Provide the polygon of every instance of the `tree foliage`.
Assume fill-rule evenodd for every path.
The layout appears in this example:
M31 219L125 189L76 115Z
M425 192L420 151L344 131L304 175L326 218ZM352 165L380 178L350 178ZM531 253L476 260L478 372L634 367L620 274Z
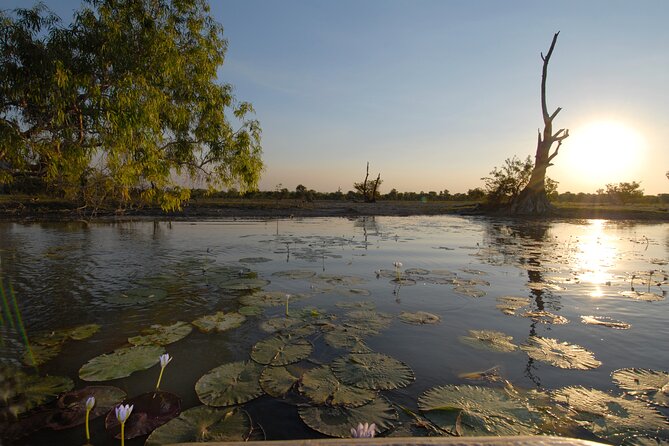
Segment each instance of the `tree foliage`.
M249 117L254 111L250 103L236 101L229 84L217 82L217 72L222 65L227 46L222 27L212 19L206 0L86 0L69 26L61 26L61 20L40 4L32 8L0 13L0 185L28 172L42 178L49 187L69 197L83 199L91 183L119 205L128 205L133 198L161 205L166 210L178 208L189 195L187 182L195 180L210 187L236 186L243 190L255 188L263 166L261 159L261 131L258 121Z
M512 203L519 195L529 182L534 168L534 163L529 155L524 161L514 156L511 158L507 158L501 167L495 167L489 174L490 176L481 178L485 183L485 191L488 202L498 205ZM550 196L556 194L558 182L546 177L545 185L546 193Z
M640 183L635 181L630 182L623 182L612 184L606 184L606 193L612 201L623 203L626 203L637 200L643 196L643 189L640 188Z
M383 181L380 177L380 172L375 180L369 181L369 163L367 163L366 174L364 181L359 183L355 182L353 186L356 191L361 194L365 202L375 202L380 196L379 187Z

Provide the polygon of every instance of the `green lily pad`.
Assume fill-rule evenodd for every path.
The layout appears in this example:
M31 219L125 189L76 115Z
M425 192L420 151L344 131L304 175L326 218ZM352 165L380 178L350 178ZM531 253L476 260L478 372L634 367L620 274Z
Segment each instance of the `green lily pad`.
M239 291L246 290L252 290L262 288L270 284L271 281L255 277L237 277L235 278L229 278L222 280L216 282L219 288L230 290L235 290Z
M251 358L258 363L275 366L285 365L297 362L308 357L311 353L313 349L313 345L308 341L304 339L285 336L278 336L258 342L254 345L251 352Z
M346 313L346 327L354 328L362 332L370 334L376 334L385 329L388 328L393 319L390 314L379 312L372 310L355 310Z
M453 288L453 291L459 294L474 298L479 298L485 296L486 292L482 290L473 287L467 286L457 286Z
M371 296L372 292L368 290L359 288L335 288L334 292L339 295L346 297Z
M658 411L639 400L631 400L621 397L608 394L599 390L575 386L555 390L552 394L553 400L568 407L577 413L574 417L580 425L599 437L611 441L618 442L623 436L640 435L657 436L661 438L669 438L669 422Z
M211 315L205 315L193 321L192 324L196 326L199 330L205 333L209 333L215 331L220 332L240 327L245 321L247 317L235 312L226 313L221 311Z
M497 297L497 301L500 303L495 307L501 310L504 314L511 315L515 315L516 310L524 307L530 305L531 301L527 298L519 297L507 296Z
M347 438L351 436L351 428L361 423L374 423L379 434L393 427L393 423L397 421L399 417L396 411L384 397L377 397L372 401L362 406L350 408L343 406L327 406L303 407L298 410L301 419L311 428L326 435L334 437Z
M652 302L655 301L659 301L664 300L664 296L654 293L649 292L629 291L620 292L621 295L635 300Z
M243 296L239 300L239 302L244 305L266 307L271 307L285 305L288 294L284 292L274 291L262 291ZM290 295L290 300L295 300L296 296Z
M627 368L614 371L612 374L613 381L622 389L628 393L643 400L659 406L669 407L669 373L664 371L659 371L647 369Z
M430 271L426 269L420 268L408 268L403 271L404 274L418 276L425 276L430 274Z
M531 336L526 343L519 347L526 352L530 358L540 361L548 363L556 367L567 369L577 369L584 370L597 368L602 364L599 360L595 359L594 354L580 346L559 341L555 339L535 336Z
M272 273L272 277L273 276L295 280L305 280L313 277L317 274L315 272L308 270L287 270L285 271L279 271Z
M262 315L264 311L261 307L257 306L242 306L236 311L240 314L246 316L257 316Z
M100 325L96 324L87 324L71 328L62 329L39 335L31 339L31 343L46 346L53 346L62 344L69 339L76 340L81 340L89 338L100 329Z
M286 367L266 367L263 371L260 378L260 387L268 394L276 398L283 397L300 379L300 374Z
M368 403L376 397L376 392L366 389L345 385L338 380L328 366L321 366L305 373L301 378L299 391L305 395L314 403L320 405L324 405L356 407Z
M449 385L430 389L418 398L418 406L425 414L427 418L441 428L458 435L531 435L539 432L537 425L540 421L539 415L529 409L527 401L502 389L463 385Z
M57 403L58 409L49 420L48 427L57 430L61 430L66 429L84 424L86 412L86 402L89 397L95 397L95 404L89 415L89 419L94 419L107 413L115 406L124 400L127 396L125 392L117 387L109 386L89 386L79 390L68 392L60 396Z
M124 291L124 292L106 296L104 301L114 304L131 305L144 304L164 299L168 295L166 290L158 288L145 288L136 288Z
M581 316L581 322L585 324L592 325L596 325L608 327L623 330L631 328L631 324L616 320L608 317L596 316Z
M414 374L410 367L403 363L389 356L378 353L354 354L354 353L335 359L332 363L331 367L336 377L346 384L362 388L377 390L385 390L405 387L411 383L415 378Z
M513 337L501 332L488 330L469 330L470 336L464 336L460 337L460 341L475 348L492 351L505 352L511 352L516 350L519 347L511 342Z
M247 361L224 364L209 371L196 382L195 389L198 397L201 402L209 406L228 406L245 403L263 394L263 392L259 384L259 379L263 368L254 362Z
M354 310L374 310L375 306L373 302L367 301L363 301L351 302L345 301L347 302L339 302L334 305L338 308Z
M43 364L58 356L62 349L62 344L58 344L54 345L33 345L26 349L22 357L22 362L26 365L33 367L35 367Z
M260 323L260 328L264 331L268 333L273 333L283 331L295 326L300 325L304 322L300 319L291 317L275 317L269 319L261 324Z
M111 353L101 355L90 360L79 369L79 377L85 381L106 381L126 377L137 371L145 370L153 366L159 362L159 357L166 352L162 346L137 346L122 348L118 349Z
M123 402L134 407L125 424L124 436L126 440L146 435L173 419L181 412L181 399L176 395L172 393L158 390L142 394ZM119 421L116 416L115 411L110 410L105 419L105 426L108 433L117 439L121 439L121 426Z
M71 390L74 386L71 379L63 376L48 376L28 375L18 370L11 368L4 368L2 380L0 384L3 388L7 386L13 387L9 392L11 396L0 401L0 416L5 412L11 414L12 417L16 417L37 407L41 406L54 400L62 393Z
M415 313L409 312L404 311L400 313L399 318L402 322L415 325L436 324L441 321L441 317L432 313L422 311L414 312Z
M367 331L355 329L357 328L340 326L336 326L324 334L324 339L327 344L334 348L343 349L350 349L360 342L362 342L363 337L369 334Z
M79 326L70 329L68 335L70 339L75 340L83 340L89 338L99 331L100 327L101 328L99 324L87 324Z
M316 282L325 283L334 286L349 287L360 284L365 282L365 279L356 276L352 276L329 274L320 274L310 280Z
M547 311L532 311L530 312L526 312L522 314L523 317L530 318L534 321L547 324L551 324L560 325L566 324L570 321L568 319L562 316L551 313Z
M169 325L153 325L149 328L142 331L143 335L128 338L128 342L134 345L167 345L178 341L184 338L190 334L192 330L192 326L188 322L179 321Z
M248 438L251 428L251 423L247 414L238 408L218 409L206 406L197 406L182 412L178 417L171 420L151 433L146 441L145 446L158 446L179 443L202 442L213 442L244 441Z

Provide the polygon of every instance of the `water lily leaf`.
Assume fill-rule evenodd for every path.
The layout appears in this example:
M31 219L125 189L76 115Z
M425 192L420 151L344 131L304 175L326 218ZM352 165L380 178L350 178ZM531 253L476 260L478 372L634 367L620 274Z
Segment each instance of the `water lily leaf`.
M529 435L540 432L537 425L540 420L540 415L530 410L526 400L501 389L464 385L449 385L430 389L418 398L418 406L428 419L441 428L451 432L463 435Z
M363 301L351 302L345 301L347 302L339 302L335 304L336 307L346 309L354 309L359 310L357 309L368 310L374 310L375 306L373 302L367 301Z
M421 276L425 276L430 274L430 271L426 269L420 268L408 268L404 270L404 274L410 275Z
M264 307L269 307L285 305L287 298L287 293L276 291L262 291L243 296L239 300L239 302L244 305L248 305ZM289 299L295 300L296 296L291 295Z
M355 310L346 313L347 320L346 325L347 327L354 328L363 333L376 334L382 330L388 328L393 319L390 314L369 310Z
M271 274L273 276L295 280L305 280L313 277L317 274L315 272L308 270L288 270L284 271L277 271Z
M620 292L621 295L635 300L646 301L650 302L655 301L659 301L664 300L664 296L654 293L649 292L629 291Z
M211 315L205 315L193 321L192 324L196 326L199 330L205 333L209 333L215 331L220 332L240 327L245 321L247 317L235 312L226 313L221 311Z
M115 406L124 400L127 396L125 392L117 387L109 386L89 386L79 390L68 392L60 396L57 403L58 409L49 420L48 427L57 430L68 429L85 423L86 402L89 397L95 397L95 404L88 417L92 420L107 413Z
M499 366L495 366L488 369L482 371L468 372L459 374L458 377L464 379L478 381L498 382L502 380Z
M441 321L441 317L432 313L421 311L415 312L413 313L404 311L400 313L399 318L402 322L415 325L436 324Z
M335 359L332 363L331 367L337 378L343 382L350 385L362 388L378 390L385 390L405 387L411 383L415 378L413 371L409 366L389 356L378 353L356 354L354 353Z
M501 332L488 330L469 330L470 336L464 336L460 337L460 341L475 348L492 351L505 352L515 351L518 347L518 346L512 343L513 337Z
M311 353L313 349L313 345L308 341L304 339L285 336L278 336L258 342L254 345L251 352L251 358L258 363L275 366L285 365L296 362L308 357Z
M393 427L393 423L398 420L398 413L384 397L378 397L365 405L351 408L343 406L327 406L303 407L298 410L301 419L311 428L326 435L334 437L347 438L351 436L350 428L361 423L374 423L379 434Z
M459 294L474 298L482 297L486 295L486 292L482 290L468 286L457 286L452 290Z
M596 316L581 316L581 322L585 324L592 325L597 325L623 330L631 328L631 324L616 320L608 317Z
M125 401L124 404L132 405L133 409L125 424L125 438L130 439L149 434L157 428L179 415L181 411L181 401L179 397L171 392L159 391L145 393ZM121 439L121 427L114 411L109 411L105 420L105 426L107 431L117 439Z
M99 324L87 324L79 326L69 329L68 335L70 339L75 340L83 340L89 338L99 331L100 327L101 328Z
M625 446L669 446L669 440L666 440L654 437L642 436L635 436L631 437L627 437L623 440L622 445Z
M612 374L613 381L622 389L630 394L653 404L665 407L669 407L669 373L664 371L659 371L647 369L627 368L614 371Z
M369 333L363 330L359 330L352 327L336 326L324 334L324 339L327 344L334 348L343 349L351 349L360 342L362 338Z
M119 293L106 296L105 301L109 303L115 304L132 305L143 304L164 299L167 295L167 291L159 288L146 288L142 287L132 289Z
M62 344L57 344L55 345L33 345L26 349L22 357L22 362L26 365L33 367L41 365L58 356L62 349Z
M545 282L529 282L525 284L529 288L536 291L561 291L565 290L565 288L557 284Z
M269 319L261 324L260 323L260 328L264 331L269 333L273 333L285 330L295 326L303 322L301 319L289 317L275 317Z
M179 341L191 333L192 327L188 322L179 321L169 325L153 325L148 329L142 330L143 335L128 338L128 342L134 345L167 345Z
M334 292L339 295L346 297L365 296L371 296L371 291L365 289L357 288L335 288Z
M62 376L50 376L24 375L21 381L21 386L13 400L9 402L8 406L11 412L17 415L25 412L54 400L62 393L70 390L75 386L70 378Z
M122 348L118 349L111 353L101 355L91 359L79 369L79 377L85 381L106 381L126 377L137 371L148 369L159 362L159 357L166 352L162 346L137 346Z
M465 268L460 271L462 271L468 274L475 275L488 275L488 273L484 271L470 268Z
M328 366L321 366L305 373L302 377L299 388L300 392L307 396L313 403L320 405L324 405L356 407L367 403L376 397L376 392L366 389L345 385L338 380Z
M505 296L496 298L499 303L496 307L501 310L504 314L511 315L515 315L516 310L529 305L531 303L530 299L521 297Z
M412 286L416 285L417 281L413 279L405 276L403 276L398 279L397 277L396 277L390 281L392 283L396 285L403 286Z
M244 263L253 264L270 262L273 260L265 257L247 257L249 258L245 258L239 259L239 263Z
M244 441L248 438L251 428L251 423L247 414L238 408L218 409L206 406L197 406L182 412L178 417L171 420L166 424L153 431L146 441L145 446L158 446L178 443Z
M559 389L552 392L552 397L554 401L569 407L572 411L576 411L575 419L579 421L581 425L597 436L610 441L616 441L624 436L637 435L657 436L663 438L669 438L669 422L656 410L640 400L631 400L621 397L608 394L599 390L576 386Z
M310 280L317 282L325 283L334 286L350 287L365 282L365 279L355 276L350 276L330 274L320 274Z
M602 363L594 357L593 353L580 346L559 341L555 339L535 336L531 336L528 340L526 344L521 344L520 348L526 352L531 358L540 361L545 362L557 367L567 369L577 369L584 370L598 368Z
M531 318L533 321L547 324L551 324L560 325L566 324L570 321L568 319L562 316L551 313L547 311L532 311L530 312L526 312L521 315L524 317Z
M260 387L268 394L276 398L283 397L300 379L300 374L286 367L266 367L263 371L260 378Z
M358 339L349 349L351 353L361 353L359 354L368 353L372 353L373 351L370 347L366 345L364 341Z
M262 315L264 311L261 307L257 306L242 306L236 311L240 314L246 316L257 316Z
M263 392L259 384L259 380L262 370L261 366L251 361L243 361L224 364L209 371L196 382L195 389L198 397L201 402L209 406L228 406L238 404L242 404L262 395Z
M270 284L269 280L259 278L255 277L237 277L233 278L228 278L221 280L216 281L217 287L228 290L250 290L262 288Z

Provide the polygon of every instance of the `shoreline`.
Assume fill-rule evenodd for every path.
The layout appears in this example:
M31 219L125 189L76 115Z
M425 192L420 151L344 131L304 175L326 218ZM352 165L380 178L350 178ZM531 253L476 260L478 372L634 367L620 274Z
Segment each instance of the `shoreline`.
M156 208L141 208L119 213L109 210L101 211L91 218L80 212L70 204L59 200L20 199L0 201L0 221L26 222L55 221L119 221L141 219L192 220L214 218L297 218L324 217L397 216L403 217L416 216L451 215L488 217L497 218L550 220L563 219L592 219L627 220L669 222L669 209L657 206L653 207L638 205L588 205L576 203L557 204L555 214L539 217L527 216L511 216L497 210L488 209L477 202L422 201L381 201L374 203L323 200L310 202L290 199L280 200L231 199L225 200L204 199L192 200L182 211L166 213Z

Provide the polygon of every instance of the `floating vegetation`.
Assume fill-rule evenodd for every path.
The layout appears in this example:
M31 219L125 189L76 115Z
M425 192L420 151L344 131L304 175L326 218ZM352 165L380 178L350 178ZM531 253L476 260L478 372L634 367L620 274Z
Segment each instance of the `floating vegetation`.
M660 406L669 407L669 373L664 371L659 371L647 369L627 368L617 370L612 373L612 379L621 389L634 396L644 401Z
M369 290L357 288L335 288L334 292L339 295L347 297L370 296L372 294Z
M22 361L25 365L33 367L40 366L61 354L62 344L56 344L54 345L32 345L29 349L27 346L22 357Z
M116 405L124 400L127 396L125 392L117 387L109 386L88 386L78 390L69 392L60 396L57 402L58 409L49 419L48 427L57 430L67 429L73 427L84 424L86 412L86 401L91 397L95 397L95 404L89 414L89 419L93 419L106 414Z
M457 376L460 378L475 381L480 381L497 382L502 380L499 366L495 366L488 369L482 371L468 372L462 373Z
M265 257L248 257L246 258L239 259L240 264L241 263L254 264L270 262L273 260Z
M184 338L190 334L192 330L192 326L188 322L179 321L169 325L152 325L150 328L142 330L142 335L127 338L129 343L135 345L167 345L178 341Z
M285 305L287 295L285 292L275 291L261 291L259 292L255 292L251 294L240 297L239 302L244 305L251 306L268 307L272 307ZM298 294L294 295L290 294L290 299L294 301L304 297L307 295Z
M511 342L513 337L501 332L488 330L469 330L470 336L464 336L460 337L460 341L475 348L492 351L503 352L509 352L514 351L519 347Z
M271 274L272 276L290 279L293 280L305 280L313 277L317 274L313 271L309 270L286 270L284 271L277 271Z
M239 408L219 409L206 406L198 406L186 410L177 417L152 432L146 440L145 446L156 446L167 445L176 443L246 441L251 431L251 423L247 414Z
M211 315L205 315L193 321L192 324L196 326L199 330L205 333L209 333L215 331L220 332L240 327L245 321L246 317L240 313L234 312L226 313L221 311Z
M246 306L242 306L236 311L240 314L246 316L258 316L264 313L264 309L258 306L248 305Z
M577 413L574 417L579 424L597 436L609 441L620 441L624 436L635 435L657 436L663 438L669 438L669 422L658 412L641 401L628 399L603 392L599 390L576 386L559 389L552 392L553 400L568 407Z
M432 313L427 312L423 311L414 312L410 312L402 311L398 317L402 322L415 325L433 324L437 324L441 321L441 317Z
M603 326L616 329L625 330L631 328L631 324L616 320L608 317L598 316L581 316L581 322L585 324L592 325L596 325Z
M367 301L362 301L352 302L346 301L348 302L339 302L335 304L336 307L345 309L349 309L374 310L375 306L373 302Z
M487 277L488 273L487 272L470 268L465 268L460 271L462 271L468 274L475 275L486 275Z
M245 277L228 278L216 281L216 284L219 288L227 290L239 291L259 289L266 286L271 282L268 280L259 278L251 276Z
M299 388L300 392L307 396L313 403L321 405L338 406L357 407L367 403L376 397L376 393L370 390L346 385L342 383L337 379L329 366L322 366L304 373L301 379Z
M165 351L162 346L146 345L148 346L139 346L127 347L118 349L111 353L101 355L91 359L79 369L79 377L85 381L106 381L126 377L137 371L148 369L159 362L159 358Z
M664 296L654 293L650 292L630 291L619 292L622 296L636 300L649 302L658 301L664 300Z
M298 324L302 323L302 319L291 317L275 317L267 320L260 324L260 328L264 331L269 333L273 333L285 330Z
M453 288L453 292L463 295L474 298L479 298L485 296L486 292L482 290L473 287L465 286L457 286Z
M408 277L401 277L397 278L397 277L393 279L389 282L402 286L411 286L416 285L417 281L413 279Z
M345 326L356 330L360 333L373 334L377 334L382 330L388 328L393 319L391 315L373 310L366 310L362 309L348 312L346 314L347 321L345 322Z
M532 311L523 313L522 316L527 318L531 318L533 321L548 324L561 325L569 323L568 319L562 316L546 311L540 310L542 311Z
M300 379L300 374L295 372L292 368L282 367L266 367L261 374L259 383L262 389L271 396L278 398L282 397L291 390Z
M368 403L359 407L327 406L303 407L298 410L300 418L311 428L326 435L334 437L347 438L351 436L351 427L363 423L375 423L377 430L381 433L393 427L393 423L398 420L398 413L384 397L378 397Z
M310 355L313 349L313 345L307 340L300 338L294 338L287 336L277 336L259 342L254 345L251 352L251 358L258 363L273 366L279 366L294 363L306 358Z
M420 396L418 402L419 409L424 412L427 418L441 428L455 435L531 435L539 432L538 424L542 421L539 413L531 410L527 401L516 394L508 392L503 389L482 387L466 385L448 385L430 389Z
M529 282L525 284L529 288L535 291L563 291L566 289L558 284L543 282Z
M510 315L515 315L517 310L526 306L530 305L531 301L530 299L521 297L505 296L496 298L499 303L495 307L499 309L505 314Z
M181 401L179 397L172 393L159 390L139 395L123 402L132 405L133 409L125 424L125 439L131 439L148 434L177 416L181 410ZM121 439L121 425L114 411L109 411L105 420L105 428L114 438Z
M530 336L526 344L521 344L520 348L526 352L530 358L543 362L548 363L556 367L567 369L577 369L584 370L598 368L602 363L594 357L593 353L578 345L561 342L555 339L536 336Z
M339 349L350 349L362 342L363 337L369 334L369 331L358 329L354 327L346 327L338 325L329 329L324 335L325 342L331 347Z
M195 386L195 390L200 401L209 406L228 406L245 403L263 394L263 392L259 384L259 379L263 367L252 361L241 361L221 365L209 371L196 382Z
M323 283L334 286L349 287L360 284L365 282L365 279L355 276L350 276L330 274L319 274L311 279L312 281L317 282Z
M143 287L139 288L135 288L122 292L106 296L105 301L112 304L127 305L140 305L161 300L166 298L168 294L166 290L159 288L146 288Z
M405 387L411 383L415 378L413 371L408 365L389 356L378 353L369 353L365 354L350 354L336 359L332 362L331 367L336 377L345 383L354 386L367 389L380 390L386 390Z
M408 275L421 276L425 276L430 274L430 271L426 269L418 268L408 268L404 270L404 274Z
M47 376L29 375L15 367L0 363L0 418L12 418L56 399L62 393L73 389L73 383L71 379L63 376Z

